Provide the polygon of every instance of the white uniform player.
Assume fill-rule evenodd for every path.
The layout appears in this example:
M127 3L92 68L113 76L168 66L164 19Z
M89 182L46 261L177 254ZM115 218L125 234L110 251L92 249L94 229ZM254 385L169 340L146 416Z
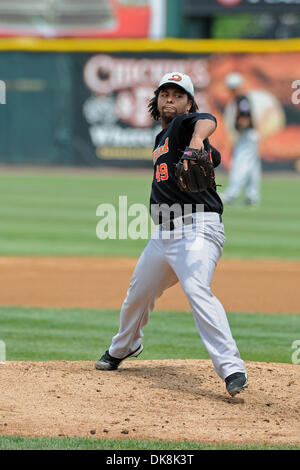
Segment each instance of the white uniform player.
M227 107L225 113L225 121L232 139L234 142L228 186L221 196L224 203L232 203L238 198L243 190L245 191L245 203L249 205L257 205L260 201L261 163L259 152L259 146L260 136L257 130L254 128L250 98L247 95L239 94L239 90L243 83L243 79L239 74L233 73L226 77L226 86L233 91L234 99Z
M209 149L215 167L220 163L220 153L210 145L208 138L216 129L216 120L212 115L196 112L197 106L194 100L194 89L190 77L179 72L174 72L165 75L161 80L148 109L153 118L161 120L162 131L157 135L153 151L154 170L150 203L151 216L158 227L141 255L132 277L127 295L120 312L120 327L109 348L96 363L95 367L100 370L115 370L125 358L138 356L142 351L143 328L147 323L156 301L165 290L179 281L189 302L197 329L212 360L216 373L225 381L227 390L232 397L247 387L247 376L245 366L231 333L226 314L222 305L212 292L210 286L217 263L222 253L225 241L224 226L222 222L223 204L215 189L211 188L200 192L184 192L179 189L175 173L175 165L179 160L185 147Z

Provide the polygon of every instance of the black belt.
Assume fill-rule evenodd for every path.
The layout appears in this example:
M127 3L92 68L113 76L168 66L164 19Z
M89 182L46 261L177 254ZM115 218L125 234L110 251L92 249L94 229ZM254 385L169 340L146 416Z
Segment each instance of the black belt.
M192 215L190 216L183 217L180 219L181 218L176 218L177 223L175 225L172 219L165 222L161 224L161 226L162 230L173 231L178 225L179 222L179 226L186 225L192 225L193 223L193 219ZM219 221L222 222L222 218L221 214L217 214L219 215Z
M173 220L169 220L161 224L161 226L162 230L173 231L179 223L179 226L186 225L191 225L193 222L193 217L191 216L188 217L176 218L176 224L174 224Z

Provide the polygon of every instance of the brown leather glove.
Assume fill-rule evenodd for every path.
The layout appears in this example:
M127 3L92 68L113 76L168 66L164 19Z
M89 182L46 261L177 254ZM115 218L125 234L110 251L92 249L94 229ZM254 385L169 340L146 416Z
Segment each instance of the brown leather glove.
M178 163L177 162L175 172L179 186L182 191L195 192L203 191L209 188L216 188L214 167L209 153L204 148L200 149L195 149L187 147ZM187 160L188 164L188 169L184 170L184 160Z

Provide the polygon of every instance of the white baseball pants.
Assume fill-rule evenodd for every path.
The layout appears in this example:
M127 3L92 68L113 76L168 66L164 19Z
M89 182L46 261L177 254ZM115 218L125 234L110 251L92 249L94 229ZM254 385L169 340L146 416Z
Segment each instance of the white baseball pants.
M159 226L150 240L139 259L133 274L128 292L120 313L120 325L118 333L113 337L109 352L112 357L121 358L138 348L143 337L142 329L147 323L156 301L165 290L179 281L186 295L192 310L197 329L212 360L216 373L223 379L235 372L245 372L245 367L233 338L224 308L220 302L211 291L210 286L216 265L222 253L225 241L224 228L218 213L205 212L193 214L193 224L176 227L172 232L163 230Z
M261 163L258 150L259 135L255 130L249 129L241 134L235 145L232 158L232 165L229 178L229 185L223 194L224 202L236 199L240 194L243 189L245 189L247 199L253 203L259 203L260 199L261 167Z

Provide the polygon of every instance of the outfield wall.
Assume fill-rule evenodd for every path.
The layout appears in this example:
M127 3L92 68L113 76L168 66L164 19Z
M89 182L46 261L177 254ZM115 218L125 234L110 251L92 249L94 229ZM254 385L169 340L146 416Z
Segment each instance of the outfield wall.
M229 168L232 144L229 133L224 121L224 115L229 97L223 81L226 74L233 71L241 72L245 79L245 91L251 94L255 108L256 121L262 133L261 154L265 168L291 169L300 168L300 40L200 40L170 39L154 41L146 39L131 40L1 38L0 43L0 79L5 86L5 104L0 104L0 163L11 164L73 165L82 166L152 166L151 154L154 137L160 128L158 123L153 124L147 111L147 105L162 74L172 70L188 73L193 79L199 110L210 112L218 118L218 128L211 141L222 151L224 168Z

